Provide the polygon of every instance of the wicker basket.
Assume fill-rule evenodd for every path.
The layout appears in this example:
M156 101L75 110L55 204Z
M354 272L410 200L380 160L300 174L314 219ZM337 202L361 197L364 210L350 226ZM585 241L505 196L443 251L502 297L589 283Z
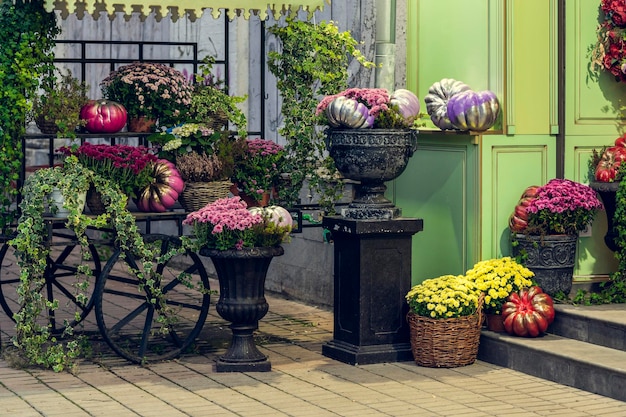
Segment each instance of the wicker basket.
M208 204L218 199L228 197L229 193L229 188L233 183L229 181L215 181L211 182L189 182L185 183L185 188L178 199L182 207L187 211L196 211L202 208Z
M434 319L409 312L407 318L410 329L410 339L412 351L416 364L425 367L436 367L449 368L469 365L475 362L477 356L483 318L482 308L483 304L483 295L479 300L479 305L477 311L474 315L445 319Z

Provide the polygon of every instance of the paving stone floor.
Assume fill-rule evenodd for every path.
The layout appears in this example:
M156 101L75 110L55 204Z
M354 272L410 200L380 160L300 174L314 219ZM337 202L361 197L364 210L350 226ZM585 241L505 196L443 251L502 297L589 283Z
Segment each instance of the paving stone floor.
M324 357L321 353L322 344L332 339L332 312L277 297L268 296L270 311L260 324L256 342L272 362L272 372L220 373L215 372L215 360L226 349L230 334L227 323L217 316L213 305L195 350L175 360L139 367L119 358L93 335L94 357L81 362L75 374L37 369L16 369L6 360L0 358L0 416L192 416L496 416L626 416L626 403L551 382L479 361L469 366L449 369L424 368L408 362L353 366ZM13 332L12 322L0 312L1 342L6 346ZM84 329L94 324L89 316Z

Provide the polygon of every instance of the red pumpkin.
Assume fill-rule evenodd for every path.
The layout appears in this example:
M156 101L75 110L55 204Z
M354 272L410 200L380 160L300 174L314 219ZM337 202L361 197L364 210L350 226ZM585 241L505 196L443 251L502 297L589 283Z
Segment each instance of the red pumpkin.
M612 182L615 178L621 164L626 158L626 147L622 146L622 136L616 140L616 146L610 147L605 150L599 162L596 167L595 174L595 180L603 182Z
M138 210L144 212L164 212L173 206L184 189L184 182L179 172L173 163L164 159L160 159L152 166L152 183L139 193L136 203Z
M118 132L126 125L127 119L127 111L123 105L114 101L106 100L90 100L80 109L80 119L87 120L85 128L88 132L95 133L114 133Z
M509 219L509 225L510 229L514 232L521 232L525 230L528 224L528 214L526 209L529 205L531 201L535 198L537 191L540 187L538 186L531 186L526 188L522 195Z
M503 304L502 312L505 329L509 334L526 337L536 337L545 332L550 324L554 321L555 313L552 299L549 295L544 293L539 286L534 286L529 289L525 288L516 293L512 293L509 297L507 302Z

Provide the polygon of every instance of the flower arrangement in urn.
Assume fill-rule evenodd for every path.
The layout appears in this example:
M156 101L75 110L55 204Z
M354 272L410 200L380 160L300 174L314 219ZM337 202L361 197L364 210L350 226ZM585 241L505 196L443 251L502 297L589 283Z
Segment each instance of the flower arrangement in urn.
M596 75L603 70L608 72L613 75L616 81L621 82L626 81L626 42L625 38L626 34L626 3L622 0L601 0L602 21L597 28L597 41L591 52L591 70Z
M254 208L248 209L246 204L240 197L236 196L216 200L197 211L190 213L183 222L184 225L192 225L198 248L225 250L240 250L253 247L277 247L287 239L292 228L292 219L288 211L282 207L274 206L266 208Z
M594 190L586 185L566 179L552 179L546 185L539 187L535 186L527 187L509 219L509 226L512 232L512 255L535 274L534 279L544 292L552 296L567 298L572 288L572 280L577 259L578 233L591 224L596 212L603 207Z
M100 86L104 97L122 104L126 108L129 119L144 117L150 119L158 119L161 125L173 124L179 122L186 113L191 102L192 86L181 72L164 64L145 62L135 62L118 68L101 81Z
M277 185L280 178L285 160L285 150L282 146L270 140L259 139L246 139L246 146L243 153L239 154L235 162L235 166L232 180L240 191L257 202L262 201L264 196L272 192Z
M502 307L512 293L532 286L534 273L510 257L502 257L504 258L486 260L478 262L469 270L465 274L465 278L473 282L478 290L485 294L484 305L485 312L489 314L501 314Z
M317 106L316 115L320 116L320 123L336 128L385 128L389 129L410 128L419 116L420 112L420 103L416 95L407 89L399 89L391 93L386 89L380 88L350 88L337 94L324 97Z
M551 235L576 235L591 223L597 211L603 207L594 190L588 186L577 182L565 179L552 179L545 185L540 187L534 186L528 187L524 192L509 221L510 228L514 232L540 236Z

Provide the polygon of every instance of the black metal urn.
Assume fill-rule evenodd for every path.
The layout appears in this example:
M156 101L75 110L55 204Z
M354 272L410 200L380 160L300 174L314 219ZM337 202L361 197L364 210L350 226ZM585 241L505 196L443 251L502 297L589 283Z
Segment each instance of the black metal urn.
M375 219L379 220L390 219L400 216L402 211L384 196L387 187L385 183L398 177L405 169L409 159L416 150L417 142L417 131L412 129L327 129L327 148L339 172L346 178L361 182L356 187L356 196L347 209L342 209L342 217L356 219Z
M219 282L220 292L216 308L221 317L231 322L232 338L231 343L226 353L217 360L216 367L217 372L236 372L271 371L271 363L265 355L259 351L255 344L253 334L258 328L258 321L267 314L269 306L264 296L264 288L267 271L273 258L284 254L284 248L280 247L264 247L244 248L240 250L217 250L202 248L199 254L210 257L215 267Z
M514 234L513 239L516 243L511 247L514 257L521 257L523 265L529 269L535 274L534 279L544 292L552 296L562 292L567 296L571 292L575 265L578 241L578 235L552 235L540 236L520 234Z
M620 182L598 182L594 181L588 185L599 194L606 211L607 221L608 228L604 240L607 247L614 252L618 249L614 239L618 236L617 235L614 229L613 221L616 208L616 194L620 184Z

